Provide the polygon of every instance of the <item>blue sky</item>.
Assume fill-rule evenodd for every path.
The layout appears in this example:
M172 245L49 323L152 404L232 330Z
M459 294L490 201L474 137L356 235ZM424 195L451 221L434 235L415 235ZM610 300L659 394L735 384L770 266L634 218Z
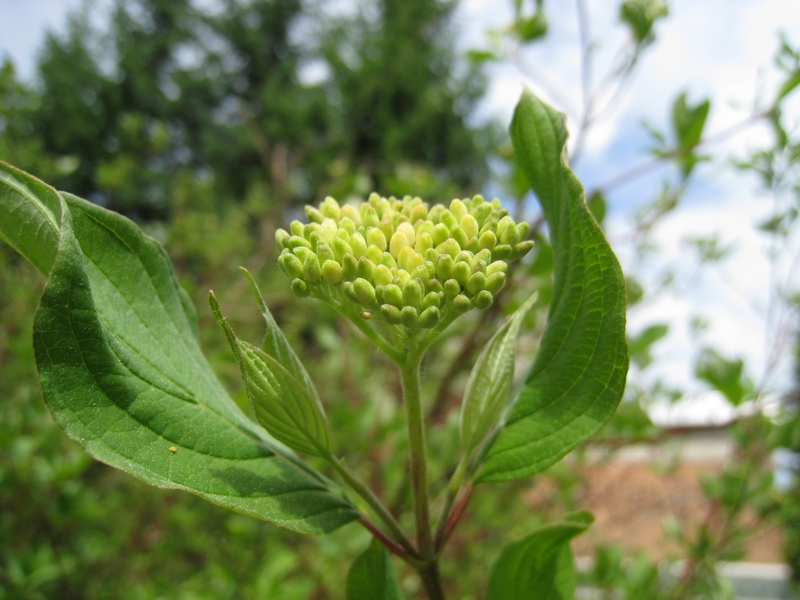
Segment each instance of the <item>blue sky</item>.
M769 387L780 389L788 380L788 361L773 367L768 353L786 333L786 315L773 312L774 289L780 285L798 285L800 246L797 233L771 262L763 238L752 225L773 210L772 199L759 195L755 179L732 175L725 162L765 143L769 133L757 125L711 149L715 160L699 168L698 175L679 209L662 223L650 240L662 249L653 259L638 264L629 240L631 213L654 196L669 172L662 170L610 193L609 237L624 266L643 278L654 277L669 265L678 280L675 290L629 315L632 332L664 320L673 324L669 338L656 349L658 369L650 375L695 388L691 408L674 413L658 407L664 418L725 418L727 413L692 381L693 359L699 343L692 338L688 324L695 315L709 320L704 340L745 358L752 378L759 381L770 375ZM744 119L753 107L772 95L779 77L772 63L780 30L800 46L800 2L793 0L672 0L669 17L658 25L658 42L648 51L627 91L586 138L584 153L575 169L589 189L645 160L649 139L640 123L646 120L662 130L667 127L670 107L675 95L685 89L693 102L709 96L713 101L707 132L719 132ZM489 92L479 114L508 122L523 84L568 113L573 132L579 115L581 93L580 44L575 1L546 1L551 30L546 41L492 67ZM0 55L10 54L22 76L30 77L46 28L61 30L68 10L81 6L81 0L0 0ZM489 30L502 30L511 21L511 0L462 0L455 20L462 50L494 48ZM585 0L595 52L594 75L597 82L625 40L626 32L617 21L616 2ZM728 261L711 270L700 268L686 248L686 237L716 234L734 250ZM800 98L794 98L787 108L786 120L796 128L800 125ZM95 10L108 2L95 0Z

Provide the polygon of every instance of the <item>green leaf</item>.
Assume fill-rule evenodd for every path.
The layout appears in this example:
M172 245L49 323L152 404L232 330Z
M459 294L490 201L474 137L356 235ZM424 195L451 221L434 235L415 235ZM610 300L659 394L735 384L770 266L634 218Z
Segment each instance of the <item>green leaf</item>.
M321 405L293 375L274 358L262 350L237 338L223 316L213 292L209 297L212 310L224 331L239 364L247 393L257 419L270 435L293 450L315 456L330 457L331 447L330 430Z
M706 382L722 394L734 406L739 406L744 400L752 395L754 391L754 385L744 374L744 364L742 359L727 359L714 349L704 348L699 358L696 367L696 374L698 378Z
M667 335L669 331L669 325L661 323L649 326L637 335L630 338L628 344L630 356L635 363L640 365L645 366L652 360L650 352L652 346Z
M261 349L286 369L298 383L302 385L309 396L318 406L322 411L322 405L315 387L302 362L291 347L267 306L255 281L247 269L241 268L250 282L266 323L266 333Z
M513 382L515 347L523 319L535 303L537 296L533 293L506 321L485 346L470 374L465 390L461 415L461 439L468 453L479 444L494 425L506 405Z
M44 272L51 256L50 276L34 322L34 347L45 400L58 424L94 457L157 487L187 490L215 503L304 533L325 533L358 518L355 508L331 492L323 478L291 455L276 449L262 429L250 421L227 395L201 353L196 336L196 315L184 291L179 287L164 249L127 219L71 195L57 192L21 172L0 164L0 211L24 216L24 226L17 231L3 230L9 241ZM58 248L43 249L40 245L56 242Z
M569 543L572 538L581 533L592 523L593 517L587 512L583 511L565 517L565 521L544 526L525 538L506 547L493 566L490 575L486 600L504 600L522 598L545 598L555 600L567 600L573 598L576 584L575 580L574 563Z
M366 551L355 560L348 573L346 585L346 600L400 600L401 596L389 555L384 546L374 538Z
M553 464L601 428L614 413L623 392L628 365L625 331L625 286L619 263L585 204L582 186L567 165L563 155L566 138L565 117L540 101L530 91L525 91L515 111L511 132L517 158L541 204L548 225L554 253L554 294L547 325L535 362L504 426L488 454L477 481L503 481L529 476Z

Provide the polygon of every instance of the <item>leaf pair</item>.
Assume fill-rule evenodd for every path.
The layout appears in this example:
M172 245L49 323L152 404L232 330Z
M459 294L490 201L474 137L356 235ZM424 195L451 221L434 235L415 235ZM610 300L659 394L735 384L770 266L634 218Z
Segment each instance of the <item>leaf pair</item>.
M213 291L208 296L213 313L224 331L240 367L247 394L257 420L273 437L293 450L315 456L327 458L331 455L331 435L328 423L316 390L305 369L274 320L250 274L245 271L254 289L267 325L267 332L262 349L238 339L223 316Z

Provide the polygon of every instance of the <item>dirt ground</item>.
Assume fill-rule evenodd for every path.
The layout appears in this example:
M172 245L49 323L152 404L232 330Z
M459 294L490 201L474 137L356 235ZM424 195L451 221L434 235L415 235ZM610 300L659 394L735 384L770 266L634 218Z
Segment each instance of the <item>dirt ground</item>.
M686 531L714 515L709 515L709 504L702 494L699 481L703 474L719 472L721 463L714 461L707 463L687 463L666 470L644 463L617 463L601 464L587 468L581 475L581 506L594 514L595 522L587 534L580 536L572 543L576 556L592 555L594 543L618 544L631 553L642 551L654 559L679 556L678 546L664 531L665 520L671 515L677 518ZM745 555L742 560L754 562L783 562L780 532L777 528L767 529L754 525L753 536L747 543ZM525 498L532 506L548 494L548 482L543 482Z

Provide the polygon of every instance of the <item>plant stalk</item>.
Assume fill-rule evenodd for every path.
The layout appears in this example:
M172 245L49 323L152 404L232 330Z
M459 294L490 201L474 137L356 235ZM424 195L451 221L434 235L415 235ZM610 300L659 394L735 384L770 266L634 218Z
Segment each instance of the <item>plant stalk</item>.
M425 560L431 560L434 556L430 517L429 499L427 481L427 458L423 416L421 404L420 381L419 377L421 353L415 348L409 352L403 362L399 364L408 431L413 504L416 522L418 546L421 557Z

